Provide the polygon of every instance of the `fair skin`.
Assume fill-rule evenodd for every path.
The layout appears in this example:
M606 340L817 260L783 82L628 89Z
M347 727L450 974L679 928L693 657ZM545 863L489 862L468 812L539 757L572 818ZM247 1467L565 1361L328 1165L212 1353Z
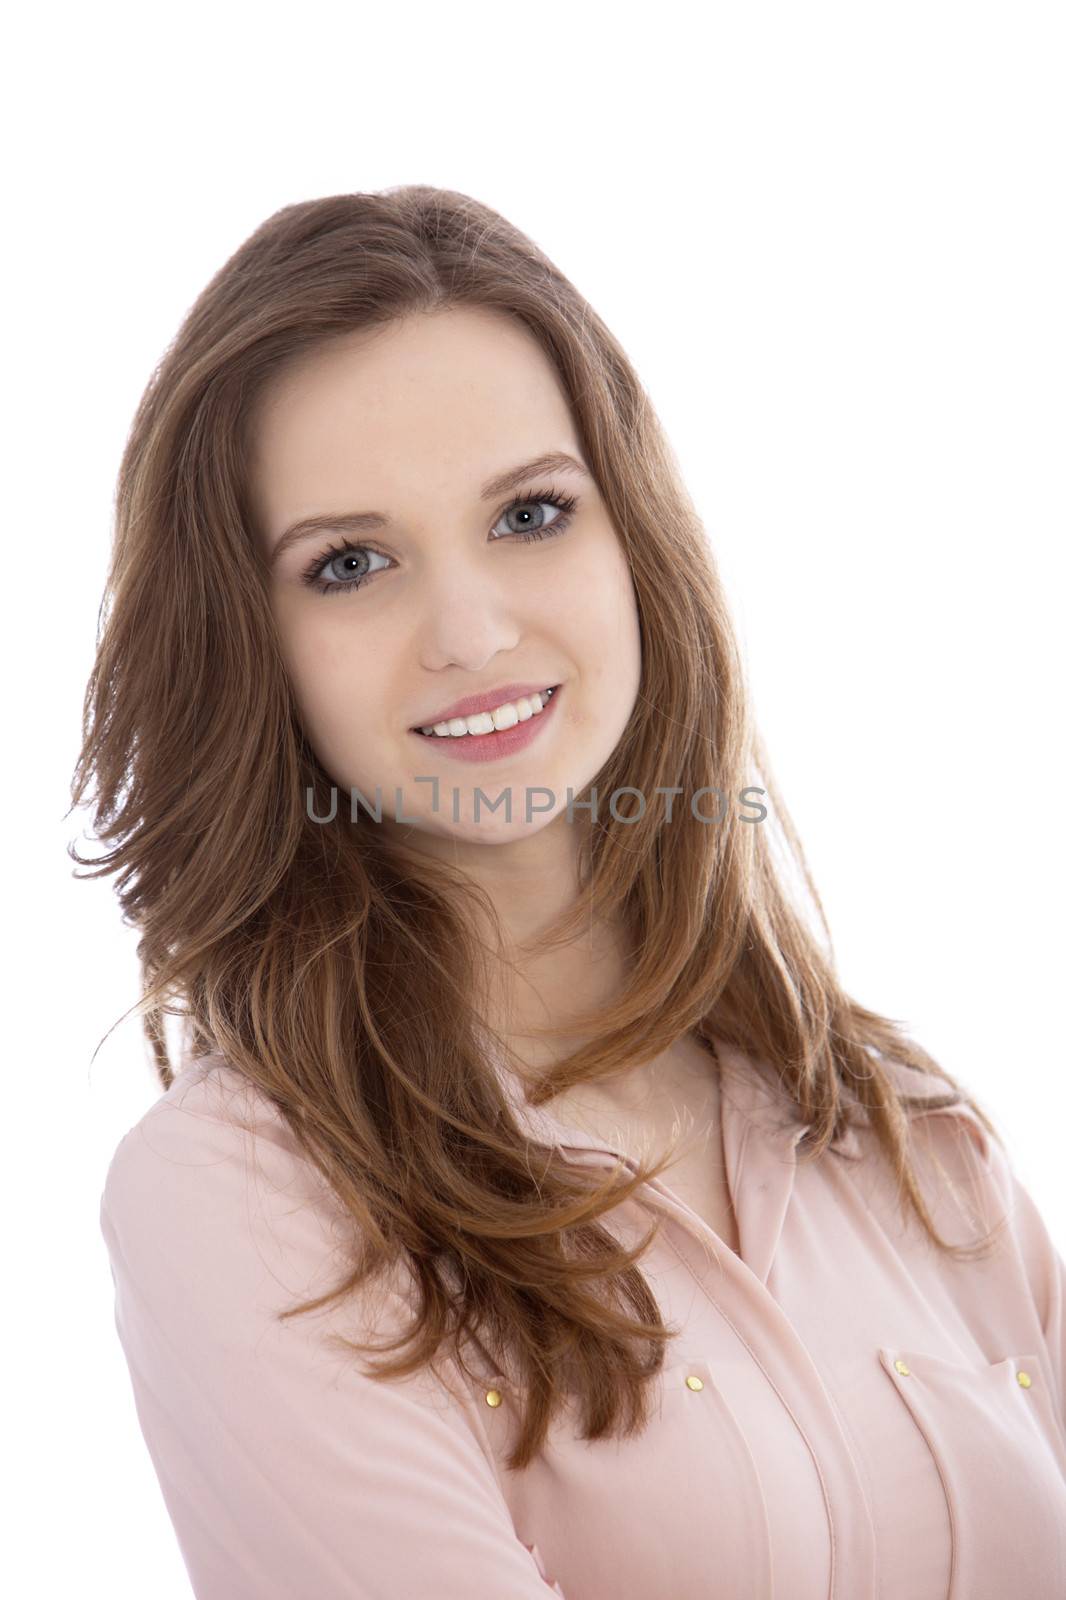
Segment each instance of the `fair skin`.
M537 951L536 938L573 901L582 812L570 823L565 805L590 785L622 737L640 689L641 655L637 603L627 558L585 459L556 370L529 334L512 319L481 309L451 309L335 340L299 360L271 383L254 418L249 466L251 496L281 648L307 735L344 801L351 788L381 799L385 827L400 831L406 844L459 866L488 892L504 931L504 947L491 951L497 980L485 1002L487 1013L532 1076L582 1041L568 1031L579 1014L622 992L627 960L623 935L596 922L568 947ZM586 1131L658 1152L680 1110L696 1120L696 1146L665 1180L685 1191L736 1248L719 1169L708 1157L705 1134L717 1117L717 1079L704 1049L688 1037L651 1062L636 1063L612 1079L556 1097L552 1112ZM468 764L414 730L461 697L514 682L561 686L550 718L528 746L506 757ZM326 528L280 543L300 519L375 512L385 519L371 529ZM575 466L558 462L482 499L488 480L549 453L569 455ZM545 498L551 490L578 501L562 532L523 542L521 530L553 527L565 515ZM511 813L490 807L509 789ZM537 1042L529 1032L548 1023L552 1036ZM340 552L312 573L330 547Z

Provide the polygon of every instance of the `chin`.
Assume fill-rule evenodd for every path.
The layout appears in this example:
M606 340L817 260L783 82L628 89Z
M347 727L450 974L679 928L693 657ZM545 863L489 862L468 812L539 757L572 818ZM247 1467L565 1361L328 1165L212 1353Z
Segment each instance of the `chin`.
M514 817L510 823L503 814L494 815L486 813L483 809L478 821L473 821L473 800L467 796L461 806L459 821L454 821L450 813L445 815L443 801L441 811L436 814L418 818L414 826L421 832L471 845L494 846L505 846L533 837L554 821L558 813L539 813L527 822L524 818Z

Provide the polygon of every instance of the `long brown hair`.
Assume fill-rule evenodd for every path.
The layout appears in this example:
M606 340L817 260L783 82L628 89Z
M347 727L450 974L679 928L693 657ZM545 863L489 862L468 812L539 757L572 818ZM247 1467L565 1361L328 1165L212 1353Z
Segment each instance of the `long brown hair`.
M164 1090L173 1080L164 1019L181 1015L188 1055L218 1053L275 1104L351 1219L352 1268L335 1290L281 1313L298 1316L349 1294L399 1262L417 1287L407 1353L375 1368L374 1377L404 1376L432 1361L446 1340L470 1332L519 1374L524 1410L509 1466L530 1462L566 1394L580 1403L585 1438L644 1427L648 1385L672 1336L637 1263L657 1229L629 1250L598 1220L671 1160L594 1181L521 1128L485 1048L508 1053L474 1009L484 974L473 918L495 916L487 895L460 872L363 823L312 821L305 797L330 782L302 730L280 653L245 480L249 420L256 400L286 363L322 341L410 314L468 305L517 317L556 367L589 465L629 560L639 608L643 670L639 698L622 740L597 778L597 791L681 789L672 817L651 802L605 808L583 835L579 897L549 936L564 942L595 914L625 926L634 955L624 994L588 1023L589 1043L556 1065L530 1103L659 1053L690 1031L770 1063L807 1130L798 1158L816 1160L862 1107L909 1203L939 1250L970 1257L975 1247L947 1243L934 1228L909 1158L908 1108L885 1062L939 1075L951 1088L919 1102L925 1110L963 1102L998 1139L987 1117L897 1022L859 1006L840 987L822 905L754 725L738 650L710 546L648 398L622 348L584 298L530 239L490 208L458 192L414 185L290 204L262 223L202 291L152 377L134 418L118 477L114 547L72 794L75 806L95 781L95 829L110 851L81 865L114 875L125 921L139 929L143 1023ZM752 786L767 796L770 824L707 825L685 801L701 789L733 797ZM772 860L775 823L826 930L823 949Z

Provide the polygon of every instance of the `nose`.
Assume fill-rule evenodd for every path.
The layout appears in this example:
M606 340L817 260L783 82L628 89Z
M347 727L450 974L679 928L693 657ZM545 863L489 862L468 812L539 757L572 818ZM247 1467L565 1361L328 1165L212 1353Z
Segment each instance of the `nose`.
M508 588L501 574L489 573L474 561L454 562L444 570L427 573L418 626L421 665L434 672L453 665L475 673L483 670L496 654L514 649L523 635L517 611L521 598Z

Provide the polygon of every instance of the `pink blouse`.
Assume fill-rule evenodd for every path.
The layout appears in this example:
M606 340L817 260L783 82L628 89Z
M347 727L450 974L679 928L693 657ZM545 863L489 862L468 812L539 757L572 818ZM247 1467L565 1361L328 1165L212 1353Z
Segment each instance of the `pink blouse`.
M914 1114L917 1172L939 1231L956 1243L1005 1214L1001 1246L985 1262L945 1259L901 1207L866 1120L812 1166L795 1163L802 1128L771 1070L716 1039L722 1069L722 1135L741 1248L737 1256L659 1179L611 1214L612 1231L635 1242L657 1210L664 1225L641 1264L667 1323L682 1328L654 1385L651 1424L635 1438L583 1441L570 1405L553 1426L546 1451L520 1473L504 1466L516 1411L503 1373L477 1368L474 1383L453 1362L402 1381L375 1382L328 1339L331 1332L383 1334L405 1322L402 1276L374 1294L371 1321L364 1305L275 1321L276 1311L333 1286L344 1263L340 1210L270 1102L218 1056L191 1063L116 1147L99 1214L116 1287L115 1316L147 1448L198 1600L733 1600L1001 1600L1062 1600L1066 1593L1066 1266L1004 1153L966 1109ZM537 1139L559 1142L572 1162L611 1163L611 1148L513 1100ZM901 1088L928 1096L939 1084L896 1064Z

